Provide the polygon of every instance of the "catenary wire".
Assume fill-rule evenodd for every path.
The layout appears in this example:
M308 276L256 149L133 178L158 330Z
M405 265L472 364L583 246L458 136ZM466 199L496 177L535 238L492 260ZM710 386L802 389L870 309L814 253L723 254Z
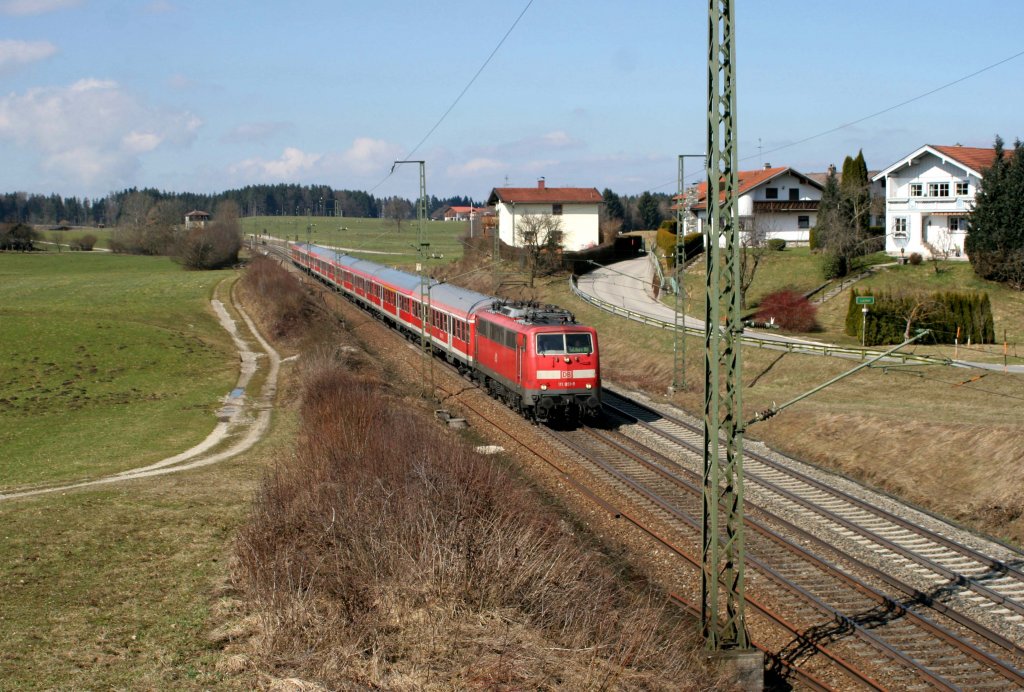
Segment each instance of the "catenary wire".
M532 5L535 0L528 0L525 6L476 72L446 110L419 142L402 158L410 159L438 128L468 91L491 61ZM387 181L393 173L394 167L379 183L369 190L368 194L371 194Z
M997 67L1024 55L1024 50L981 68L973 72L905 100L901 102L854 120L789 143L763 151L759 151L758 154L739 158L741 162L794 147L866 121L932 95ZM657 190L678 182L674 180L650 189ZM685 177L685 179L695 178L703 173L696 173Z

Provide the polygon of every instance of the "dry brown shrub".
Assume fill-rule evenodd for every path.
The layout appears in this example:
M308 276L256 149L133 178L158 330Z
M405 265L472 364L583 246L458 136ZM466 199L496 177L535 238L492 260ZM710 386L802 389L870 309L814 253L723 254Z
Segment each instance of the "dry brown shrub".
M619 571L503 468L382 392L380 381L352 373L327 349L302 361L301 435L294 455L281 461L264 483L237 544L239 584L263 615L262 668L273 677L295 676L334 688L363 685L392 689L537 688L695 689L712 685L691 652L698 649L693 626L643 583L628 585Z
M275 261L264 256L256 256L247 266L242 282L244 289L250 292L263 312L268 325L271 337L275 339L286 339L302 335L309 327L312 321L313 309L307 294L297 277Z

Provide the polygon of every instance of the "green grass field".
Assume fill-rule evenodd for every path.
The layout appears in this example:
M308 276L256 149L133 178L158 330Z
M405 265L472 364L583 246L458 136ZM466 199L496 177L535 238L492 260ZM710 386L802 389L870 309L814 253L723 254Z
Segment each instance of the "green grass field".
M214 286L233 272L186 272L166 258L116 256L105 253L0 253L0 384L0 490L28 484L42 484L95 477L148 463L196 444L211 431L218 402L233 386L238 376L237 353L207 305Z
M308 238L318 244L351 249L351 254L387 265L408 266L416 264L418 236L416 221L403 221L399 227L389 219L329 217L246 217L241 219L243 231L246 235L263 233L279 238L304 241ZM456 261L462 257L464 249L459 239L467 233L467 223L428 221L425 228L426 241L429 245L426 251L428 266ZM307 236L307 229L311 223L313 227Z

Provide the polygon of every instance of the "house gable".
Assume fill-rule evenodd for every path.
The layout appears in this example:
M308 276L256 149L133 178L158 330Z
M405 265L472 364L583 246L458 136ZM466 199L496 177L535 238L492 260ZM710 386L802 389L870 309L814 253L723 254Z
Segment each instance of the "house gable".
M516 245L516 219L529 214L560 216L563 238L562 247L568 251L575 251L597 245L600 239L599 224L599 209L604 197L594 188L548 188L542 178L536 188L494 188L488 199L488 205L495 205L500 239L508 245Z
M886 251L893 255L908 256L914 253L930 256L966 258L964 247L968 221L983 173L994 162L995 150L975 147L924 145L877 174L872 180L884 180L886 200Z

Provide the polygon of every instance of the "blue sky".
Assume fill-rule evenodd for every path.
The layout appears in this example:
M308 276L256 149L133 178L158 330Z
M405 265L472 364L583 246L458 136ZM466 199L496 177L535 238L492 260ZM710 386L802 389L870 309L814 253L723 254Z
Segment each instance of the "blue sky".
M96 196L133 186L208 193L255 183L315 183L413 198L419 190L415 166L388 172L394 159L407 157L462 91L529 2L394 0L289 3L173 0L0 0L0 190ZM591 186L623 193L675 190L677 154L704 151L706 6L705 0L535 0L467 93L411 158L426 159L428 194L485 197L496 185L531 186L543 175L550 186ZM820 171L862 148L870 169L883 168L924 143L989 146L997 132L1009 142L1024 135L1024 55L920 100L841 130L792 147L792 143L894 105L1024 51L1024 3L1017 0L805 2L737 0L738 133L741 168L788 164L804 172Z

